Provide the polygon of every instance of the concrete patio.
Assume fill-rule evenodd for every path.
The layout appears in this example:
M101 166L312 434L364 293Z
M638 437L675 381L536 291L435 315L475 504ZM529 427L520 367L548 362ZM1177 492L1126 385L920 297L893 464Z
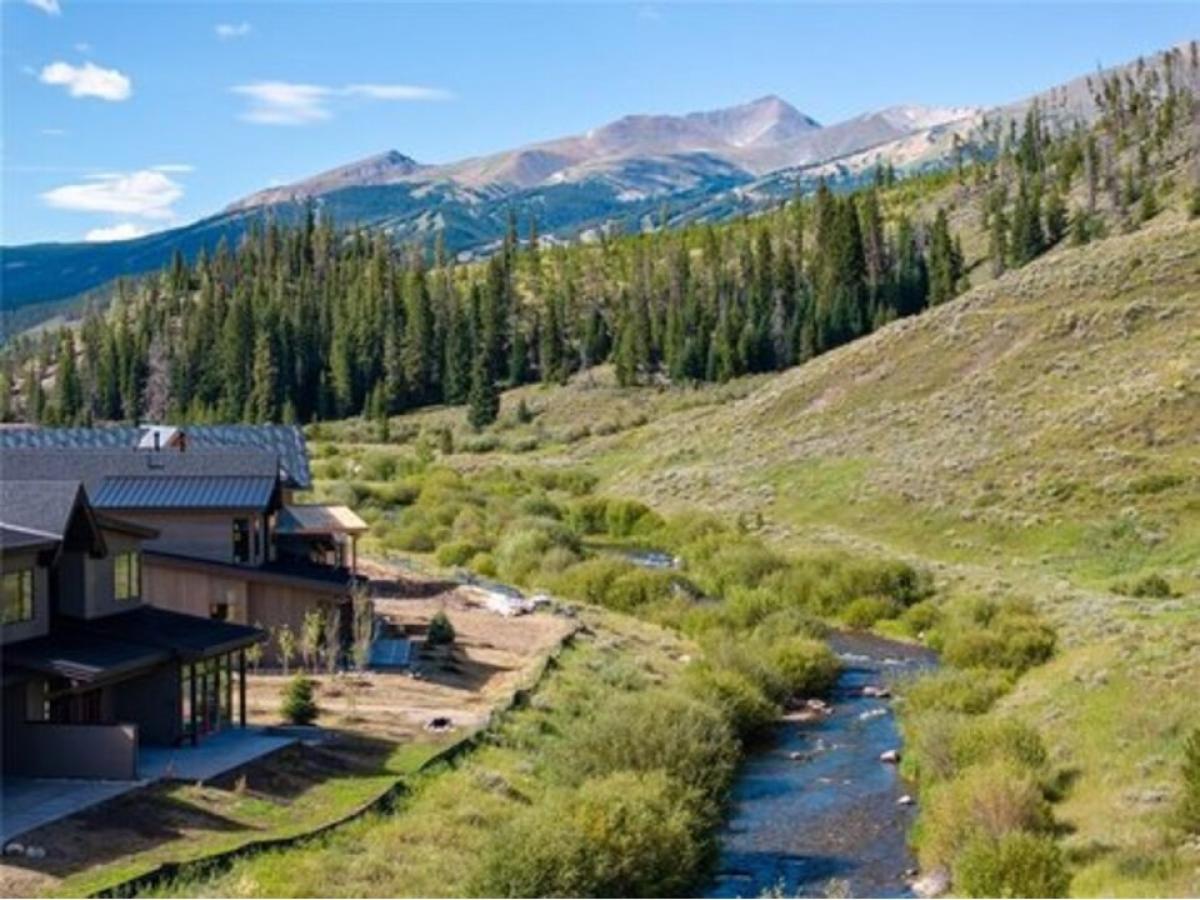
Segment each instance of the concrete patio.
M146 780L164 780L205 781L279 750L295 742L295 738L271 733L266 729L248 727L244 729L231 729L206 737L196 746L167 747L147 746L139 749L138 766L139 777Z
M3 778L0 782L0 844L6 844L13 838L38 827L79 812L144 785L142 781L97 781L66 779Z
M295 737L269 733L265 728L230 729L207 737L197 747L141 747L138 754L138 781L112 781L7 777L0 780L0 846L31 830L74 814L159 780L205 781L275 752L295 742Z

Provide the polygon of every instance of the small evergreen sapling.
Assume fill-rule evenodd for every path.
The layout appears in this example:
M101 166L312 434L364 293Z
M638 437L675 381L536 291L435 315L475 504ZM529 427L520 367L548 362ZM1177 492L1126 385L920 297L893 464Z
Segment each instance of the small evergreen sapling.
M312 679L303 674L297 674L288 684L285 690L281 707L281 713L284 719L291 724L298 725L308 725L313 723L317 718L319 710L315 701L314 692L315 685Z

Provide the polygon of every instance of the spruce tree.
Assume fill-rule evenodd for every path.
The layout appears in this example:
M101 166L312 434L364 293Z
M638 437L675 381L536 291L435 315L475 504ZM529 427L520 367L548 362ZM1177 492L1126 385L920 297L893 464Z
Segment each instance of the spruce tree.
M468 402L468 422L473 429L478 431L494 422L499 415L500 401L498 389L487 363L486 353L477 351L472 362L471 379Z
M74 424L79 419L83 405L82 387L77 369L76 350L73 333L68 329L63 329L60 339L60 350L58 358L55 388L55 408L58 421L64 425Z

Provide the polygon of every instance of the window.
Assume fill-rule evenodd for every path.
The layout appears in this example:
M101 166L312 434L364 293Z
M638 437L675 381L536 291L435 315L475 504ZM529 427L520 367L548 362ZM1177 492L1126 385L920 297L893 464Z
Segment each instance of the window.
M250 523L248 519L242 518L233 519L233 560L237 563L246 563L250 561Z
M229 603L218 602L210 604L210 618L215 620L224 621L228 621L229 617Z
M2 599L3 604L2 619L4 625L30 621L34 618L33 599L33 568L3 574Z
M140 553L136 551L128 551L114 555L114 595L117 600L128 600L140 598Z

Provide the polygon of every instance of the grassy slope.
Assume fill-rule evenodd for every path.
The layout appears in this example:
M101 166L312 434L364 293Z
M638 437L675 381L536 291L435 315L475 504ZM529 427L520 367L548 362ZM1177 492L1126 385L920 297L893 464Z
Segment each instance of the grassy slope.
M1200 722L1194 692L1200 673L1200 473L1195 446L1200 424L1200 224L1164 217L1154 227L1075 250L1059 250L922 317L902 322L788 373L691 391L646 389L621 393L601 373L559 389L527 388L505 395L506 413L521 399L539 414L533 424L501 430L502 449L538 440L538 448L515 458L586 464L601 475L603 491L639 497L664 509L702 507L741 516L785 546L877 547L932 564L952 590L1028 594L1043 604L1061 626L1065 647L1053 664L1031 674L1005 703L1042 727L1057 763L1078 773L1059 813L1075 832L1068 840L1079 872L1073 888L1080 893L1200 893L1197 852L1163 853L1182 734ZM1152 572L1166 576L1178 597L1137 599L1114 590ZM462 412L440 410L407 417L409 425L459 424ZM464 468L484 463L484 458L461 453L455 458Z
M166 886L163 894L181 896L461 896L470 890L471 880L496 831L554 786L542 758L573 727L578 710L592 707L616 688L643 688L679 679L685 654L695 649L674 635L631 618L589 609L582 613L588 629L561 656L528 705L506 714L499 725L500 736L452 764L442 765L413 783L413 792L394 815L369 816L299 848L253 855L214 877Z

